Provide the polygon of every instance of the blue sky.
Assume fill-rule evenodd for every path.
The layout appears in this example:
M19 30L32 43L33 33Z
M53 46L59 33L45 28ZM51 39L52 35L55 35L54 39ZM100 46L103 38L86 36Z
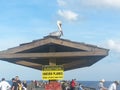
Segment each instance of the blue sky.
M71 80L72 78L76 78L78 80L86 80L84 81L93 80L99 80L104 78L106 80L120 80L120 71L118 70L120 67L120 24L119 26L120 20L120 1L118 0L49 0L51 1L45 0L1 0L0 3L0 43L1 41L0 47L0 51L5 50L9 48L18 46L20 44L30 42L33 40L40 39L52 32L57 30L56 20L61 20L62 22L62 26L64 34L65 35L60 38L67 39L78 42L83 42L89 44L96 45L103 48L110 49L109 54L109 55L93 65L89 67L82 68L69 71L65 72L65 76L64 79ZM30 80L41 79L41 71L30 68L17 65L2 61L0 61L0 78L4 77L8 80L17 75L23 80L23 79Z

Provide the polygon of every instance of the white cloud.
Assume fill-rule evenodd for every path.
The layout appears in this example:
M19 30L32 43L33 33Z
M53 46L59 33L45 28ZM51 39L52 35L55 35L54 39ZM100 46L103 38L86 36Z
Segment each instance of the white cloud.
M57 0L58 5L61 6L65 6L66 4L67 3L63 0Z
M120 41L108 40L107 43L108 49L109 47L112 51L113 50L117 52L120 52Z
M110 8L108 7L116 8L120 8L120 0L82 0L82 4L84 4L92 6L101 7L105 7Z
M67 19L69 21L76 21L78 18L78 14L69 10L58 10L58 14L65 19Z

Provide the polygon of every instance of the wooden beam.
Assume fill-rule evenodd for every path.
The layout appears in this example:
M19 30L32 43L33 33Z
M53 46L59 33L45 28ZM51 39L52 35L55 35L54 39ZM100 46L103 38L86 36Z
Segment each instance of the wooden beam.
M106 56L109 54L106 52L94 52L96 51L92 52L93 51L89 52L56 52L42 53L14 53L16 54L12 53L0 53L0 59L11 59L18 58L16 59L21 58L28 58L28 59L32 58L36 59L41 58L58 58L71 57L75 57L90 56Z
M65 71L68 70L79 68L91 66L93 64L99 60L96 60L92 59L94 60L90 59L83 59L85 60L80 60L69 62L61 65L65 66L64 67Z
M39 69L39 71L42 67L42 64L39 64L31 62L20 60L22 61L16 61L15 64L16 64L29 67Z
M49 42L50 44L50 39L39 39L41 40L36 40L32 42L28 43L22 44L21 45L16 47L10 48L7 50L1 51L0 53L14 53L21 52L22 51L31 49L37 47L48 44Z
M69 47L78 49L88 51L99 50L102 51L100 50L105 50L107 49L100 48L94 45L85 44L85 43L74 42L69 40L61 39L56 39L52 38L50 39L52 43L60 45Z
M86 60L76 60L78 61L74 61L67 63L63 64L64 68L65 67L77 66L75 65L80 64L82 65L86 63Z

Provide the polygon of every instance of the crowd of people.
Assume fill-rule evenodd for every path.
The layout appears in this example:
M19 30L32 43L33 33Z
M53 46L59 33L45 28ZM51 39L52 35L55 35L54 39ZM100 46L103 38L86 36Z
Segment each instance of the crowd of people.
M12 84L10 84L7 80L6 82L5 78L2 78L0 84L0 90L27 90L27 85L26 81L21 82L21 81L18 76L14 76L16 77L12 78L11 82L12 80Z
M99 81L97 88L93 88L84 86L80 83L76 81L76 79L71 80L73 81L63 81L62 84L62 90L117 90L117 86L120 85L120 82L118 81L114 81L107 87L104 86L105 80L103 79Z
M29 85L30 86L29 88L26 82L27 81L21 81L18 76L15 76L14 79L13 77L11 81L13 82L11 84L4 79L6 78L2 78L0 82L0 90L34 90L34 88L38 88L43 87L44 89L45 85L49 84L49 82L44 82L40 81L42 82L35 80L34 82L33 79ZM73 80L69 81L64 80L60 81L61 86L62 90L117 90L117 87L120 83L119 81L115 81L108 86L110 87L105 87L104 85L105 81L104 79L100 80L98 84L98 88L97 89L93 88L90 89L90 86L89 89L85 89L87 88L81 84L82 83L76 81L76 79L71 79Z
M62 90L85 90L85 87L80 83L75 80L77 79L72 79L71 81L67 81L63 80L61 83L62 87Z
M117 90L117 87L120 83L119 81L114 81L113 84L112 82L108 88L104 86L104 84L105 80L103 79L99 81L99 85L98 86L99 90Z

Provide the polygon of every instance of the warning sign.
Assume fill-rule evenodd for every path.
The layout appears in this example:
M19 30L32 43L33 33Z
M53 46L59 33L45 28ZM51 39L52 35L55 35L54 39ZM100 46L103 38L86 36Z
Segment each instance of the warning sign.
M53 66L50 66L46 65L42 67L42 79L45 80L62 80L64 76L64 73L63 66L59 65Z

